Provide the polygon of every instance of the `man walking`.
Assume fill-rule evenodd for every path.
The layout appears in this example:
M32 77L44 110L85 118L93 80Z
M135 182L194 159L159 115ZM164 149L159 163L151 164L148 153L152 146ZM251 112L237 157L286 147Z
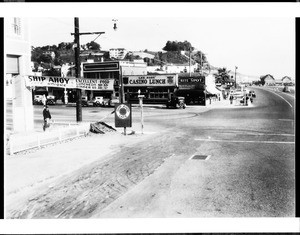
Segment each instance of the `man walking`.
M43 129L45 132L46 128L50 127L50 123L51 115L49 109L47 105L44 106L43 115L44 122Z

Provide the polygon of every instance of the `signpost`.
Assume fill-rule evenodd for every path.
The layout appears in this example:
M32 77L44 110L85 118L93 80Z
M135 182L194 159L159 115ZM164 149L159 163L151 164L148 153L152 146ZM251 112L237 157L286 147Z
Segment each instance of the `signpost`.
M144 95L140 95L141 91L139 89L138 92L139 95L138 95L140 107L141 107L141 132L143 135L143 99L145 96Z
M115 127L124 127L124 135L126 135L126 127L131 127L132 125L132 115L131 104L120 103L115 105Z

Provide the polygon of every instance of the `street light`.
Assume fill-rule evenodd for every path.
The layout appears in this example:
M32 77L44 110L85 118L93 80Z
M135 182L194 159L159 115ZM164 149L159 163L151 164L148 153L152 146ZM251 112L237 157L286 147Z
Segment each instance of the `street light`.
M236 77L236 71L238 68L239 67L235 66L235 88L237 88Z

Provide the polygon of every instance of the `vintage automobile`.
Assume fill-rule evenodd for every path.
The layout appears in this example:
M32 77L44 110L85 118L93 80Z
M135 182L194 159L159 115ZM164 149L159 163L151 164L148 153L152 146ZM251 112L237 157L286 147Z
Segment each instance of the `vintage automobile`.
M36 105L43 105L43 100L42 102L43 95L35 95L34 97L33 104ZM46 103L48 105L52 105L56 104L56 101L55 96L51 95L49 95L45 98L47 98Z
M185 97L181 97L173 96L172 98L167 101L166 106L168 108L181 108L185 109L186 107L185 101Z
M56 103L55 96L51 95L48 95L47 98L46 104L49 105L55 105Z
M94 96L93 102L93 106L103 106L104 104L103 97L101 96L96 96L95 98Z

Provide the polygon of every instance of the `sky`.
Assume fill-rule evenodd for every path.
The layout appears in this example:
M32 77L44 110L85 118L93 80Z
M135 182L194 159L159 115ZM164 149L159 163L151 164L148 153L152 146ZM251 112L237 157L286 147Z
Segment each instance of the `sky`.
M117 15L106 17L89 17L85 15L79 17L80 32L106 32L96 39L97 35L84 35L80 36L80 43L84 44L93 40L100 44L103 50L107 50L111 48L123 48L136 51L142 50L161 51L168 40L173 41L189 41L196 50L200 50L205 53L208 60L211 65L219 67L225 67L229 70L234 70L235 66L238 66L237 72L251 76L259 76L267 74L273 75L277 80L285 76L289 76L295 79L295 18L293 17L258 16L252 17L237 16L231 17L226 16L216 17L192 17L188 14L183 17L176 16L158 17L126 17ZM31 28L31 41L33 46L57 45L61 42L72 42L75 38L70 34L74 32L74 17L67 17L56 16L52 17L36 17L30 18ZM113 29L114 19L117 19L117 30Z

